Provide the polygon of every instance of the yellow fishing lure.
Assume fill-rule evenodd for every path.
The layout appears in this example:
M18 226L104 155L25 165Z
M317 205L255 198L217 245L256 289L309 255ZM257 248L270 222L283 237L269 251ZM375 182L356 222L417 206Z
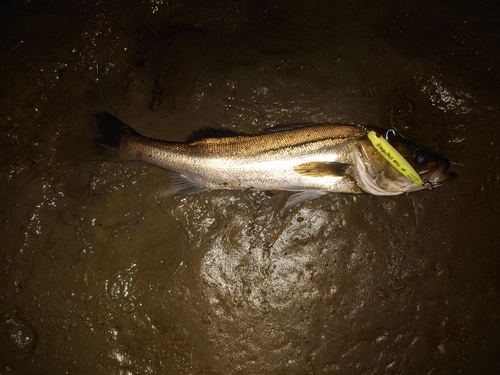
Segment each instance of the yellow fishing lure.
M368 131L368 137L372 144L383 157L395 168L402 174L416 184L423 185L423 181L415 170L401 154L381 135L373 131Z

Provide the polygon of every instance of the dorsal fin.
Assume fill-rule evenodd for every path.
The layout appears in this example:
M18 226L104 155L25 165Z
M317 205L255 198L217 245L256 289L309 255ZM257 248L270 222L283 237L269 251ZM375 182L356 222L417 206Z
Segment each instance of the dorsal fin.
M290 124L277 124L270 127L266 128L260 130L261 133L275 133L279 132L292 130L304 128L318 126L333 125L341 127L351 127L354 129L358 129L362 126L356 124L336 123L292 123Z
M322 123L293 123L291 124L278 124L271 126L273 127L265 128L260 130L261 133L274 133L286 131L303 128L315 126L325 125Z
M328 129L329 136L333 138L340 138L359 137L366 134L367 131L365 127L359 125L351 124L343 124L321 123L303 123L299 124L280 124L269 128L261 129L261 134L277 133L286 131L290 131L310 128L313 129Z

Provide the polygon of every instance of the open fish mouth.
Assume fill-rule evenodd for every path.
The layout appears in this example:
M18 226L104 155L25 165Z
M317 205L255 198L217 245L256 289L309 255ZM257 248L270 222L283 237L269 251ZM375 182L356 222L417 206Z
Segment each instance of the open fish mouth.
M433 173L428 177L424 177L424 175L429 173L424 172L420 174L424 183L424 185L428 190L432 190L437 187L447 184L453 181L457 178L457 174L455 172L451 172L445 173L449 166L450 166L450 162L446 163L440 168Z

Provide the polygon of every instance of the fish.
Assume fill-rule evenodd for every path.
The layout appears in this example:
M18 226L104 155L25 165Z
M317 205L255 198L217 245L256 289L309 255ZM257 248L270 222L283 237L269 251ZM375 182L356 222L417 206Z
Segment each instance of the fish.
M404 138L395 131L372 126L345 124L295 124L274 126L253 134L236 133L232 131L203 128L191 135L186 142L175 142L156 139L144 136L116 117L106 112L99 112L95 116L99 134L95 140L95 148L117 160L134 160L154 165L174 172L165 194L195 194L217 189L270 191L281 190L295 192L288 199L283 210L284 214L307 201L319 198L331 193L368 194L379 196L391 196L423 190L432 190L456 179L457 173L447 171L451 162L439 154L419 146ZM369 138L370 132L384 141L385 148L405 159L417 175L417 182L402 174L381 151L381 143L377 147Z

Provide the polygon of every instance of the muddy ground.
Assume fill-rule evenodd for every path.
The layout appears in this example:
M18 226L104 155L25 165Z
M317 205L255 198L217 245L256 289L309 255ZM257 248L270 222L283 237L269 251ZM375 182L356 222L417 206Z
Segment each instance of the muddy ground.
M390 1L372 2L205 1L153 0L137 3L125 1L28 0L0 4L0 187L1 191L0 264L0 373L39 374L485 374L500 373L500 335L499 152L500 6L495 2ZM141 163L92 160L88 151L95 133L94 114L103 110L114 114L147 136L182 141L194 130L208 126L251 132L279 123L320 122L371 124L396 129L408 138L451 159L459 179L439 189L392 197L332 195L304 204L271 248L267 247L285 220L280 214L289 192L215 191L196 195L165 197L161 194L172 174Z

